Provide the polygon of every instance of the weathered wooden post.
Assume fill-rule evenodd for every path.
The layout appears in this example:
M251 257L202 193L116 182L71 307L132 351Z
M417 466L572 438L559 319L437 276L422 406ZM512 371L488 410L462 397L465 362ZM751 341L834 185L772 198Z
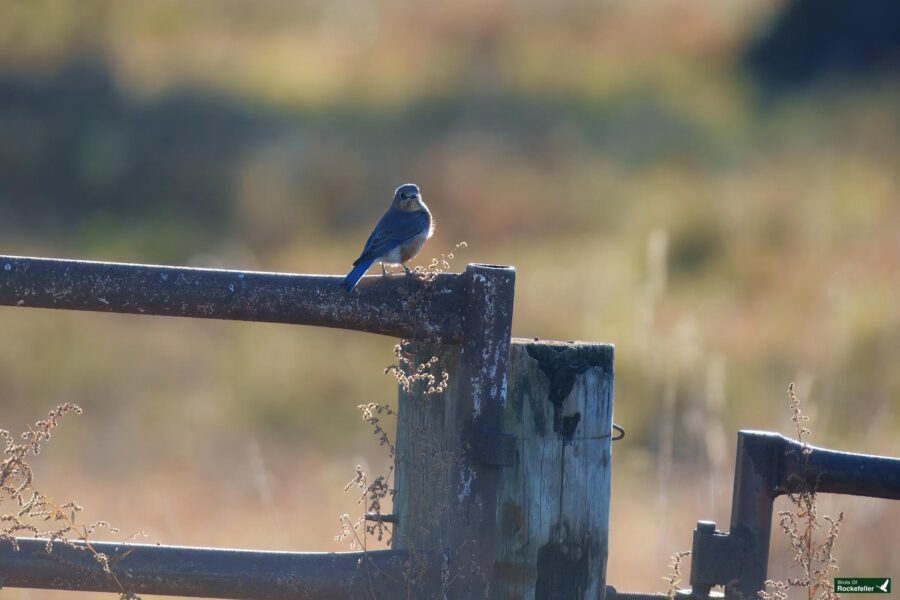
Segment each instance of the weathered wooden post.
M515 465L503 473L498 513L500 521L497 564L494 581L496 598L553 598L604 599L611 474L611 440L613 397L613 349L612 345L515 340L512 346L509 377L509 394L504 416L504 430L516 437L517 453Z
M490 432L473 447L471 443L460 449L458 407L466 388L458 381L459 361L464 354L458 346L415 345L415 365L434 357L451 378L445 393L428 395L419 387L400 393L395 511L399 520L393 547L408 550L412 565L426 566L416 558L418 551L438 548L445 539L461 545L447 550L455 559L443 566L445 580L452 585L457 579L485 577L491 584L484 589L494 599L603 599L607 553L613 389L613 349L611 345L517 340L511 342L507 391L502 409L502 429ZM461 467L474 453L496 469L496 505L482 508L494 512L494 529L467 531L470 524L457 518L453 509L473 481L460 477ZM492 573L483 573L476 558L485 546L493 551ZM465 561L467 552L474 560Z

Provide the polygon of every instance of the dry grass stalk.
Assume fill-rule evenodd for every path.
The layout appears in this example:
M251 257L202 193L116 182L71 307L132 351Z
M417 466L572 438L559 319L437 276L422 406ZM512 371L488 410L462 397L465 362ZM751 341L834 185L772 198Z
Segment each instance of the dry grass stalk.
M799 480L799 490L788 494L789 501L794 505L793 510L779 512L779 525L787 537L792 551L794 566L800 570L800 577L790 577L783 581L767 580L766 590L759 592L761 600L787 600L791 588L805 590L808 600L835 600L839 597L834 591L829 576L839 568L833 552L844 515L842 511L836 519L826 515L819 518L815 484L811 484L805 478ZM800 400L796 395L793 382L788 388L788 397L798 441L803 445L801 464L803 471L807 471L808 456L811 451L804 438L812 432L804 425L810 418L802 413ZM824 535L817 535L818 530L824 530Z
M674 600L678 587L682 580L682 564L684 559L691 555L691 551L680 551L672 555L668 566L671 570L669 574L663 578L667 585L667 595L670 600Z
M420 280L430 282L434 280L436 276L450 269L457 250L467 247L467 242L463 241L456 244L453 249L448 253L442 253L440 258L432 258L430 262L427 266L419 266L415 267L414 272Z
M405 391L409 391L410 387L417 383L424 383L426 395L439 394L445 390L449 382L449 374L442 369L437 373L432 372L439 359L435 355L427 361L417 365L413 363L413 355L406 350L411 342L404 339L394 347L394 354L398 363L385 368L385 374L392 375Z
M119 532L109 522L101 520L89 523L79 523L76 515L84 509L75 501L58 503L35 486L33 469L27 460L41 452L42 444L50 440L53 431L59 424L61 419L70 413L81 414L83 409L73 403L64 403L51 410L46 418L36 422L20 435L20 442L8 431L0 429L0 437L5 441L4 458L0 466L0 506L5 510L0 516L0 540L8 543L16 550L20 549L15 535L25 532L37 537L47 539L46 550L49 554L56 543L83 551L90 552L101 567L113 579L120 591L120 598L129 600L139 598L125 589L111 568L111 557L96 550L89 540L97 530L104 529L112 533Z

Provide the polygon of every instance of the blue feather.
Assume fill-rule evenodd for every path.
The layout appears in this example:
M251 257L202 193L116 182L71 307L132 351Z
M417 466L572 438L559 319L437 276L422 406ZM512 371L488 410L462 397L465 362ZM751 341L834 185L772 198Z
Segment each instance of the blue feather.
M373 259L359 261L343 280L342 285L346 288L348 292L352 291L356 286L358 282L375 260Z

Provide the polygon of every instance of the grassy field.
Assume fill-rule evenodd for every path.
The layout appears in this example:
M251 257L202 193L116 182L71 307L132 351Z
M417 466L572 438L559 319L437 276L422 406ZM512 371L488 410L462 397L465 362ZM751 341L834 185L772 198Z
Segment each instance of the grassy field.
M688 548L697 518L728 522L735 432L743 427L791 432L785 389L793 380L813 420L813 443L845 450L900 455L900 175L900 84L895 78L831 79L782 96L764 91L740 67L743 52L776 15L781 4L736 0L715 8L690 0L629 3L467 1L454 3L221 1L12 0L4 5L0 31L0 253L344 274L399 182L417 181L437 220L437 232L417 264L467 241L455 262L513 263L518 272L514 335L616 343L616 419L629 433L614 449L609 582L626 591L662 590L669 555ZM153 542L303 550L340 549L338 516L359 509L343 488L358 464L379 472L388 462L355 406L395 397L395 382L382 374L395 340L321 329L0 308L0 427L16 431L62 401L78 402L86 414L69 417L34 466L47 493L84 503L87 519L104 518ZM900 565L900 547L887 532L900 532L900 508L884 501L827 498L823 508L847 513L836 552L843 576L890 576ZM789 551L777 534L771 574L786 575ZM50 594L6 589L0 599L49 598Z

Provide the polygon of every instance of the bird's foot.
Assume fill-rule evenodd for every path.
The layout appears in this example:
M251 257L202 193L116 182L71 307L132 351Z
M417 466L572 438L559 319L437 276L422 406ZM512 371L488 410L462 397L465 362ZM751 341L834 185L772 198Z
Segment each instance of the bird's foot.
M407 276L410 276L414 273L404 264L403 263L403 267Z

